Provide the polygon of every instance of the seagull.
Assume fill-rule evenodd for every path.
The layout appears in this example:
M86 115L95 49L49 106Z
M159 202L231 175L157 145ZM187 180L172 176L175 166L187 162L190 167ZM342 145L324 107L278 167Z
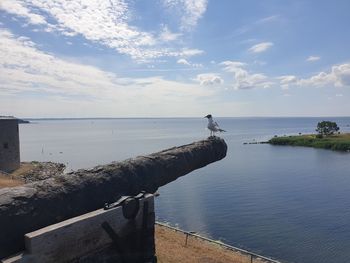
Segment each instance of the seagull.
M210 136L215 136L215 132L226 132L225 130L221 129L217 123L217 122L214 121L211 114L209 114L203 118L208 118L208 123L207 127L210 131Z

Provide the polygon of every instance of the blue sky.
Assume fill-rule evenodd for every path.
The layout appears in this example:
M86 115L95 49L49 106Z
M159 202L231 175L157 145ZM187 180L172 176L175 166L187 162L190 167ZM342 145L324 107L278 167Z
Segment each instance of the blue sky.
M83 0L79 1L57 0L0 0L0 115L15 115L21 117L180 117L203 116L209 113L219 116L349 116L350 108L350 36L348 28L350 24L350 1L335 1L219 0L153 0L146 1L108 0Z

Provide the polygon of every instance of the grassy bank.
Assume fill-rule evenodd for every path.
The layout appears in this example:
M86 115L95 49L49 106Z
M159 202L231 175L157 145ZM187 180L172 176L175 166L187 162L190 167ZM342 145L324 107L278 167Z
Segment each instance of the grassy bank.
M345 134L339 134L322 137L324 138L319 138L314 134L302 135L296 136L292 136L274 137L267 142L274 145L279 145L302 146L327 149L341 151L350 151L350 132Z

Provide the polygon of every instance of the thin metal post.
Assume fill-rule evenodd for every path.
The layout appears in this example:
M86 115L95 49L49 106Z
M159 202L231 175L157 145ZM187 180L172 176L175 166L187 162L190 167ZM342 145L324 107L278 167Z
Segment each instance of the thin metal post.
M185 246L186 248L187 246L187 245L189 233L186 233Z

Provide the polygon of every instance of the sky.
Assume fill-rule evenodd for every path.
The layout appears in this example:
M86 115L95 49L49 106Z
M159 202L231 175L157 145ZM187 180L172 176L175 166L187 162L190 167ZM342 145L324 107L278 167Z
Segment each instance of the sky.
M47 118L104 117L195 117L209 115L226 117L277 116L350 116L350 33L350 0L325 1L321 0L298 1L260 0L68 0L0 0L0 115L12 115L24 118L39 117Z

